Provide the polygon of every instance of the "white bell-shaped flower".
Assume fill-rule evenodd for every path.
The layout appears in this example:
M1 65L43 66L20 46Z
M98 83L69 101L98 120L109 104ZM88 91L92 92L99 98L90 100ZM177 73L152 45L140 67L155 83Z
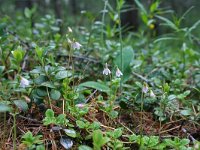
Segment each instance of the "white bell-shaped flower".
M149 90L148 85L147 83L144 83L142 90L142 92L146 94L148 91Z
M73 32L71 28L69 26L68 28L68 32L72 33Z
M24 88L28 86L29 86L30 82L30 81L23 77L21 77L20 84L21 87Z
M151 98L155 98L156 96L152 90L150 90L150 96Z
M74 50L77 49L79 50L82 46L80 43L77 42L73 42L72 41L71 46Z
M116 72L116 77L119 77L123 75L123 73L119 70L118 66Z
M107 64L107 62L103 71L103 75L107 75L111 74L111 72L108 67Z

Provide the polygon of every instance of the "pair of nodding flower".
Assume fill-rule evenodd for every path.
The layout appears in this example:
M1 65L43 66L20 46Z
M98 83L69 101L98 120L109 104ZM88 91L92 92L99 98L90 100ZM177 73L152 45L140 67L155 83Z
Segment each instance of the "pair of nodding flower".
M111 73L110 68L109 70L108 66L106 62L105 67L103 71L103 74L106 75L110 75ZM119 77L123 75L123 73L119 70L118 66L115 74L116 74L116 77Z
M143 93L147 94L149 90L148 84L146 83L144 83L142 90ZM152 90L151 89L149 94L151 98L155 98L156 96Z
M69 45L70 44L72 49L75 50L75 49L79 50L82 46L82 45L74 40L72 42L69 38L68 40ZM73 32L71 28L69 26L68 28L68 32L71 33Z

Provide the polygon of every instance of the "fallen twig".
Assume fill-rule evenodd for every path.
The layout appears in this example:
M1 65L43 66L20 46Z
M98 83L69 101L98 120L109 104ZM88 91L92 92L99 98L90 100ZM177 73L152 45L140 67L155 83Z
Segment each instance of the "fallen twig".
M22 116L23 115L17 115L17 117L27 120L31 121L32 122L38 123L42 123L42 122L35 119L30 118Z
M133 72L132 73L132 74L144 81L148 83L149 82L151 81L141 75L137 73Z
M87 98L85 103L87 103L94 95L97 91L97 89L91 94L89 94L91 95Z
M181 125L179 125L175 127L167 130L161 131L160 130L159 134L162 134L173 130L181 127Z

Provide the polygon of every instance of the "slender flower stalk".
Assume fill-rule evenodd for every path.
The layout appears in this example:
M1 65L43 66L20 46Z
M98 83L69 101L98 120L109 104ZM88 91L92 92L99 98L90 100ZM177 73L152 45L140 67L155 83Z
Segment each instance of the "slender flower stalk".
M16 141L17 137L16 122L16 113L14 113L13 116L13 146L14 150L18 150L17 149Z
M140 144L142 144L142 140L143 134L142 135L143 129L143 113L144 101L144 97L147 92L148 92L149 88L148 89L148 84L145 82L143 85L142 89L141 98L141 115L140 130Z
M103 0L104 2L104 7L102 13L103 11L102 16L102 27L101 36L101 40L103 48L104 48L105 45L104 40L105 40L104 35L104 29L105 23L104 25L105 19L105 15L107 11L106 8L107 10L108 0Z
M124 1L122 0L123 1L117 0L117 11L119 19L118 30L119 28L119 35L120 49L120 56L121 54L120 61L121 59L120 65L122 72L124 71L123 64L123 57L122 52L123 54L122 50L123 52L123 44L122 35L122 31L121 16L120 18L121 13L121 9L123 5ZM120 96L122 93L122 79L120 82Z
M140 107L141 111L140 126L140 146L142 144L142 140L143 134L142 135L143 129L143 113L144 99L144 92L142 92L141 95L141 109Z

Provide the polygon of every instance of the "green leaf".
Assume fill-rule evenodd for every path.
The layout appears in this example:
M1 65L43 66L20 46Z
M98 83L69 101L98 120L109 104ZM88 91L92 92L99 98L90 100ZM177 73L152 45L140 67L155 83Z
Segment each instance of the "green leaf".
M33 136L32 132L29 131L27 132L22 136L22 141L24 145L25 143L26 147L27 145L29 149L30 147L30 149L34 147L35 149L35 144L41 144L43 143L42 139L41 141L42 135L39 135Z
M77 120L76 123L79 128L83 129L87 126L86 125L83 121Z
M88 127L94 130L96 130L100 128L100 123L95 121Z
M122 79L123 82L127 81L132 73L131 70L130 64L133 59L134 54L133 51L132 47L128 46L124 48L122 52L122 56L120 52L119 54L115 59L114 61L115 65L119 67L123 74ZM122 60L122 68L121 67L121 58ZM123 71L122 69L123 68Z
M56 119L56 124L61 125L65 125L65 124L67 120L66 119L66 115L64 114L59 114L57 118Z
M44 125L55 124L56 122L56 118L54 116L54 111L52 109L48 109L45 113L45 118L43 119Z
M75 138L76 136L76 131L72 129L63 129L64 132L69 136Z
M66 78L71 76L73 74L69 71L65 71L67 70L63 71L63 70L58 72L57 72L55 76L56 79L59 80Z
M168 98L168 100L172 101L172 100L176 99L177 96L172 94L173 95L169 95Z
M199 19L196 23L195 22L193 26L189 28L188 32L185 34L188 34L192 32L193 30L197 28L198 25L199 27L200 23L200 21Z
M119 138L122 134L122 128L117 128L119 129L115 129L113 134L115 139Z
M25 8L24 13L25 17L30 18L32 14L31 15L31 10L29 8Z
M4 30L7 26L8 25L4 22L1 22L0 25L0 35L3 35L5 31Z
M188 96L191 92L192 91L188 90L184 92L184 96Z
M43 69L39 66L38 67L34 67L36 68L32 70L29 72L32 74L39 74L43 73Z
M110 139L107 137L103 137L103 134L101 130L97 130L93 132L93 144L95 149L100 150L102 146L106 144Z
M5 68L5 66L0 66L0 74L2 74Z
M112 110L109 114L110 117L114 119L115 117L116 119L118 115L118 111L116 111Z
M11 107L5 104L0 104L0 113L4 112L8 112L6 111L10 112L12 110Z
M188 139L182 139L180 142L180 144L184 146L189 144L190 142L190 140Z
M184 109L186 110L181 110L180 113L185 116L189 116L192 115L192 111L189 109Z
M21 141L29 147L33 145L35 138L33 136L32 132L29 131L25 133L22 137L23 140Z
M25 54L25 53L22 49L18 49L13 51L12 52L13 56L18 63L20 63L22 61Z
M168 92L167 93L170 91L170 87L168 83L165 83L163 86L163 87L164 92Z
M36 150L45 150L45 149L44 145L38 145L36 148Z
M143 22L147 25L148 23L148 17L145 13L141 13L141 17Z
M34 79L35 84L40 85L45 82L47 81L47 77L43 75L38 76L36 79Z
M47 91L43 88L37 88L36 90L37 96L42 97L44 97L48 95Z
M51 82L50 82L46 81L48 82L44 82L40 85L43 86L50 88L55 88L54 84Z
M148 142L147 140L148 147L155 147L158 143L159 145L159 137L157 136L150 136Z
M156 11L157 10L160 3L159 1L156 1L152 3L150 7L150 10L152 13Z
M57 32L61 29L59 27L55 26L50 26L50 27L53 31Z
M142 143L146 145L147 144L149 144L150 140L151 139L147 136L143 136L142 139ZM140 144L140 140L138 138L139 142Z
M130 65L130 63L133 59L133 51L132 47L128 46L129 47L125 47L122 51L122 55L120 54L116 57L114 61L115 65L117 65L120 69L122 72L121 65L121 57L122 59L123 64L122 67L123 65L123 70L126 70Z
M135 0L135 2L143 14L147 15L147 12L143 5L139 0Z
M55 100L59 100L61 96L61 93L57 90L52 89L50 93L50 95L51 99Z
M170 27L176 31L180 30L178 28L173 22L166 18L161 16L155 16L166 23L165 25L169 26Z
M169 41L169 40L173 41L176 40L180 40L178 38L174 37L170 37L164 36L166 37L162 37L155 40L154 43L165 41Z
M45 113L45 116L51 118L55 117L54 116L54 111L52 109L48 109Z
M44 51L44 49L39 47L36 47L35 51L38 57L41 59L43 55Z
M22 137L22 139L32 139L33 137L32 132L29 131L25 133Z
M85 82L79 85L80 89L82 87L87 87L96 89L103 92L107 92L107 94L110 90L110 88L106 85L105 84L92 81L87 81L89 82Z
M78 150L92 150L92 148L86 145L83 145L79 146Z
M16 106L21 110L23 111L27 111L28 109L28 104L23 100L15 100L13 101Z
M164 142L165 140L166 144L173 147L175 144L175 142L170 139L165 139Z
M135 142L137 139L137 135L133 134L129 136L129 141L131 142Z

